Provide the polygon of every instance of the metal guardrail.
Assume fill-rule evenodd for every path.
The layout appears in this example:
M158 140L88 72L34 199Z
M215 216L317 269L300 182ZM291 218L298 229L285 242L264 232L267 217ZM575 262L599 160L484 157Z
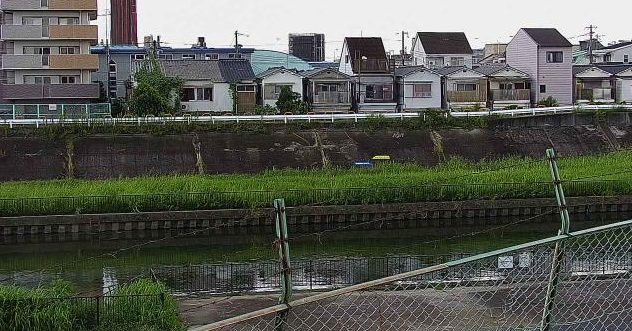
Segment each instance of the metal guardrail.
M305 123L320 122L358 122L371 119L380 118L399 120L415 118L426 118L427 114L423 113L382 113L332 114L279 115L216 116L210 112L200 112L200 117L194 114L181 116L171 116L157 117L153 116L114 118L106 115L99 118L62 118L53 116L44 118L12 118L2 117L0 111L0 126L8 126L12 128L22 126L69 125L135 125L177 123L205 123L210 124L260 122L267 123L287 123L301 122ZM545 108L537 108L510 110L471 112L464 112L446 111L443 116L458 118L507 117L549 115L571 113L578 111L598 111L617 110L632 111L632 105L589 105L585 106L576 106Z
M229 330L234 331L256 331L279 330L290 331L379 330L384 331L421 330L504 331L527 330L626 330L632 319L632 268L630 256L632 249L632 220L619 223L557 236L408 272L296 300L193 329L197 331ZM560 247L563 253L554 257Z

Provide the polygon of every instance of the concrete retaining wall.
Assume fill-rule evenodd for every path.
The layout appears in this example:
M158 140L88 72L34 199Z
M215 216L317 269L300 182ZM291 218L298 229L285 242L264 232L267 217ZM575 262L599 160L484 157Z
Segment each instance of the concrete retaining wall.
M464 225L481 225L502 223L513 217L526 217L535 216L551 211L557 211L556 202L552 199L530 199L524 200L473 201L357 206L336 206L288 208L288 223L293 226L348 224L385 221L385 227L444 227ZM80 215L0 218L0 235L72 234L81 233L116 232L175 229L241 228L272 225L273 209L261 209L259 210L229 210L95 215ZM625 197L592 197L568 199L570 213L577 215L590 213L627 212L632 211L632 196Z

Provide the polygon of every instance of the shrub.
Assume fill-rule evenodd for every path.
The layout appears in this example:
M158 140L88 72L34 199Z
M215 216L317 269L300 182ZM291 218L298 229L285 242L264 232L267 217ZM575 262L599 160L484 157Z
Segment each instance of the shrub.
M548 97L548 98L540 100L538 103L539 106L550 107L558 107L559 105L558 101L554 98L551 96Z

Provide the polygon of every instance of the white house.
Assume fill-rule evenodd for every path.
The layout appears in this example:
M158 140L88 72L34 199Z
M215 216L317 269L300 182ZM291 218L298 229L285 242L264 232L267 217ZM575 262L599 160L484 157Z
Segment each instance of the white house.
M472 69L465 67L445 67L436 70L443 76L444 94L444 108L455 109L461 109L477 107L485 108L487 104L487 80L485 75Z
M507 47L506 58L507 64L529 75L532 83L531 99L533 104L543 99L554 97L560 105L572 105L573 101L573 45L555 28L523 28L518 31Z
M391 69L389 61L381 38L359 37L352 38L347 37L344 42L341 60L339 66L339 71L347 75L352 77L353 87L352 96L353 108L359 112L395 112L397 107L397 102L394 95L394 74Z
M490 109L501 110L513 106L524 108L529 108L531 104L531 85L529 75L521 71L504 64L489 64L482 65L474 69L476 71L486 76L488 81L488 100Z
M415 66L411 67L402 67L395 70L396 81L397 83L398 105L401 111L405 111L414 112L426 109L440 109L442 105L441 75L431 69L426 68L422 66Z
M594 64L592 65L579 65L573 67L574 81L576 87L574 97L575 103L589 103L593 102L602 103L632 103L632 64Z
M617 102L622 103L624 102L628 104L632 104L632 66L616 74L616 92Z
M425 66L429 68L438 68L448 66L464 66L470 68L473 66L473 57L474 53L465 34L461 32L418 32L414 39L412 51L414 65Z
M298 93L301 97L301 101L303 98L303 77L295 70L278 67L266 70L257 76L260 87L260 97L264 106L270 106L275 107L282 89L285 87L289 87L293 92Z
M632 63L632 42L625 42L612 45L593 51L594 63L623 63L625 64Z

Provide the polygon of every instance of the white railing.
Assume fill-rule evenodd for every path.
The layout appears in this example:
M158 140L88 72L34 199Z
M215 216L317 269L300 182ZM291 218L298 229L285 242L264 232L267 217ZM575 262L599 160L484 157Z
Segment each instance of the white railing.
M404 112L402 113L317 114L293 115L259 115L237 116L214 116L207 113L203 116L195 116L191 115L179 116L153 117L155 116L114 118L110 117L100 118L35 118L13 119L0 119L0 126L7 126L11 127L20 126L38 126L61 124L69 124L90 125L94 124L127 125L159 124L174 123L207 123L211 124L224 123L263 122L267 123L318 122L352 121L357 122L378 117L389 119L401 119L425 117L424 113L410 113ZM487 117L491 116L508 117L522 117L571 113L578 111L584 111L588 112L602 110L622 109L628 111L632 111L632 105L589 105L580 107L570 106L564 107L538 108L492 111L470 112L460 112L448 111L443 113L445 117L466 118Z

